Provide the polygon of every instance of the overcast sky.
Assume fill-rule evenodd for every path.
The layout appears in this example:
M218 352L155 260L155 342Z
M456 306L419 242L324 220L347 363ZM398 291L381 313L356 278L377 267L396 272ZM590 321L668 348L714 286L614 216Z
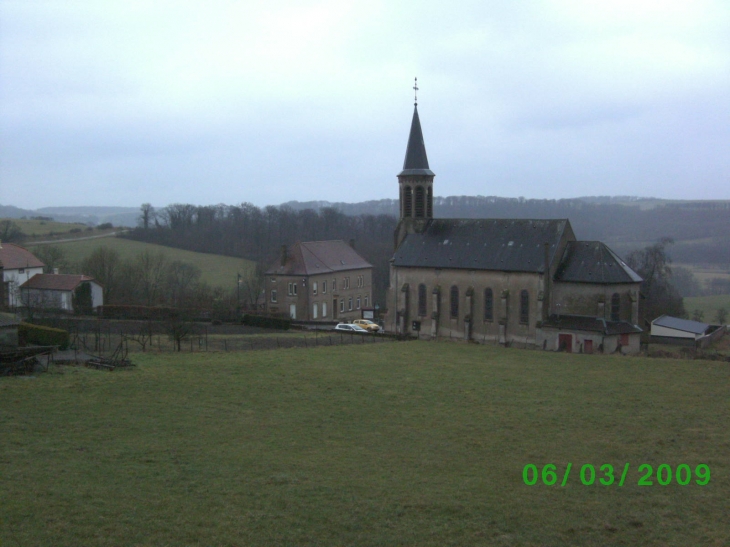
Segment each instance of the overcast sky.
M293 200L358 201L397 197L397 174L402 166L413 109L413 77L419 77L419 109L436 195L490 195L535 198L559 198L592 195L630 195L691 199L730 199L730 4L727 0L475 1L446 2L366 1L215 0L199 1L0 0L0 204L30 208L65 205L213 204L251 202L259 206Z

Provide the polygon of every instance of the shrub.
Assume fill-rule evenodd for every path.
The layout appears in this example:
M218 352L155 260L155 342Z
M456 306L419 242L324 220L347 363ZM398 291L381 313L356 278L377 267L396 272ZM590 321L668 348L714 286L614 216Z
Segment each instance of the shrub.
M104 230L111 229L113 228L113 224L109 222L105 223L103 223L98 225L96 228L99 230Z
M58 346L63 350L67 349L69 345L69 332L64 330L21 322L19 326L19 337L21 345L32 344L44 346Z
M291 327L291 318L266 316L248 314L244 314L242 320L242 324L249 326L287 330Z

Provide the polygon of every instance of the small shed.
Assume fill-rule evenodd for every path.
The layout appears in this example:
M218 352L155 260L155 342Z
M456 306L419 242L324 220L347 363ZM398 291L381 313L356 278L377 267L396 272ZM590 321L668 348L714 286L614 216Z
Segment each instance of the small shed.
M696 347L705 347L715 340L723 336L726 330L724 326L710 324L663 315L653 321L651 325L651 342L654 343L689 346Z
M640 336L642 332L641 328L626 321L608 321L602 318L592 316L574 315L552 315L541 325L544 338L544 349L571 352L588 353L611 353L618 352L626 354L638 353L640 349Z

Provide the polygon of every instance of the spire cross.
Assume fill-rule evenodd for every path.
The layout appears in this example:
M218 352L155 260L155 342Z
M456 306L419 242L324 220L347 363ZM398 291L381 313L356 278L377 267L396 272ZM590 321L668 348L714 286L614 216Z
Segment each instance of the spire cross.
M417 85L417 78L416 76L413 90L414 88L414 105L417 106L417 92L419 89Z

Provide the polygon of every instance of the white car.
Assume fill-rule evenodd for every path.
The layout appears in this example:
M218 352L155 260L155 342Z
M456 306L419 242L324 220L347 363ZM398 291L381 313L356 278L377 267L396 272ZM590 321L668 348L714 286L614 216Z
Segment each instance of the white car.
M359 326L354 324L340 323L335 326L334 331L341 331L353 333L367 334L368 332L367 330Z

